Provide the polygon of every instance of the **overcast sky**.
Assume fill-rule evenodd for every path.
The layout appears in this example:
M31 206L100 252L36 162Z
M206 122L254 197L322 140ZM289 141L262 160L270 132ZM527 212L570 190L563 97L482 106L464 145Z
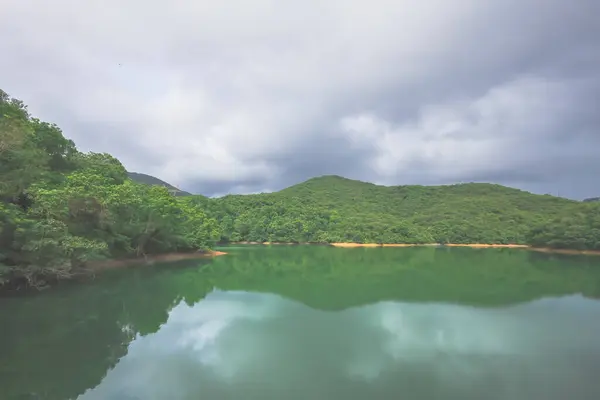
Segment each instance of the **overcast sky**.
M192 0L0 0L0 88L28 104L31 114L55 123L84 151L108 152L119 158L128 170L151 174L191 192L212 195L278 190L317 175L333 174L384 184L439 184L476 181L491 182L578 199L600 195L600 0L228 0L214 1Z

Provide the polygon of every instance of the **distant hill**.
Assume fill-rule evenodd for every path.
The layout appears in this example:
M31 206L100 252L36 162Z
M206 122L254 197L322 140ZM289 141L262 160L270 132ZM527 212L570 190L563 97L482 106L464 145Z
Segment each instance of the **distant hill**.
M164 186L174 193L175 196L188 196L192 193L185 192L174 186L153 176L141 173L132 172L128 172L128 177L137 182L146 184L151 185L155 185Z
M191 200L219 222L222 242L320 242L391 243L494 243L531 244L536 246L577 249L600 249L600 202L593 198L583 202L547 195L540 195L496 184L484 183L470 183L434 186L411 185L385 186L330 175L310 179L277 192L247 195L232 195L216 198L194 195ZM190 195L161 180L145 174L130 173L131 178L141 183L162 185L176 191L176 195Z
M600 197L595 197L593 198L588 198L583 200L583 202L596 202L600 201Z
M273 193L250 195L231 195L216 199L200 200L220 222L223 233L222 241L347 242L409 243L527 243L531 228L545 222L551 217L564 215L582 203L548 195L539 195L495 184L472 183L438 186L407 185L403 186L382 186L335 176L321 176Z

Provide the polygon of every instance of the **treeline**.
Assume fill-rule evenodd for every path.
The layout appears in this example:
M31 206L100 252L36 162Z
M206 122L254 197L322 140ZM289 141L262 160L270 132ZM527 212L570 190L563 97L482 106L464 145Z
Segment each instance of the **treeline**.
M50 279L70 277L88 261L106 258L137 256L163 252L201 250L209 248L221 236L217 222L188 200L171 196L166 188L136 183L129 179L125 169L118 160L107 154L79 152L73 142L65 138L58 127L31 117L23 103L0 90L0 286L9 282L39 285Z
M597 248L593 229L600 227L597 219L583 217L592 208L583 203L547 195L537 195L499 185L476 183L445 186L402 186L386 187L347 179L336 176L327 176L310 180L275 193L252 195L233 195L214 200L199 196L194 199L221 223L221 242L251 241L256 242L346 242L369 243L459 243L534 244L540 246L563 247ZM577 240L552 240L566 232ZM578 218L565 219L562 215L582 215ZM560 226L569 227L561 230Z

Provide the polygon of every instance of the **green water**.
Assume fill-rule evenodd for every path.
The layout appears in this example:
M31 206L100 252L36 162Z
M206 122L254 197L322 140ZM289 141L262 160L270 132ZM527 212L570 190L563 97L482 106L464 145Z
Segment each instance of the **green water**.
M189 399L295 400L380 399L486 399L563 400L600 399L600 258L541 254L512 249L408 248L343 249L312 246L228 247L229 255L209 260L197 260L110 271L89 282L64 284L39 293L0 298L0 399L170 400Z

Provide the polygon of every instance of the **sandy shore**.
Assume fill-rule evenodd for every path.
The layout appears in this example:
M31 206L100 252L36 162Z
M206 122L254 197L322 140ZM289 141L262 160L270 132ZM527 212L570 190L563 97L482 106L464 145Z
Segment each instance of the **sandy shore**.
M442 245L434 243L420 244L387 244L367 243L363 244L359 243L331 243L332 246L337 247L347 248L362 247L403 247L426 246L435 246L458 247L488 248L527 248L530 247L526 245L510 244L448 244Z
M483 248L513 248L524 249L538 252L558 254L579 255L593 255L597 256L600 255L600 250L584 250L564 249L542 248L530 247L532 246L517 244L445 244L443 245L437 244L384 244L368 243L364 244L358 243L330 243L331 246L342 248L375 247L410 247L423 246L456 247Z
M323 242L322 243L318 242L271 242L269 241L263 242L241 241L237 242L221 243L221 245L329 245L329 243Z
M483 248L527 248L531 247L527 245L511 244L446 244L446 246L451 247L462 247Z
M365 244L357 243L330 243L331 246L338 247L348 248L361 247L382 247L382 245L381 244L369 243L363 243Z
M331 246L343 248L367 247L404 247L427 246L438 246L438 244L406 244L396 243L392 244L364 243L330 243Z
M482 244L478 243L466 244L442 244L434 243L418 244L396 243L387 244L369 243L355 243L347 242L325 243L302 243L280 242L233 242L229 244L265 245L327 245L340 248L355 248L364 247L368 248L385 247L422 247L426 246L433 247L458 247L481 248L515 248L547 253L581 255L600 255L600 250L582 250L564 249L538 248L520 244Z

